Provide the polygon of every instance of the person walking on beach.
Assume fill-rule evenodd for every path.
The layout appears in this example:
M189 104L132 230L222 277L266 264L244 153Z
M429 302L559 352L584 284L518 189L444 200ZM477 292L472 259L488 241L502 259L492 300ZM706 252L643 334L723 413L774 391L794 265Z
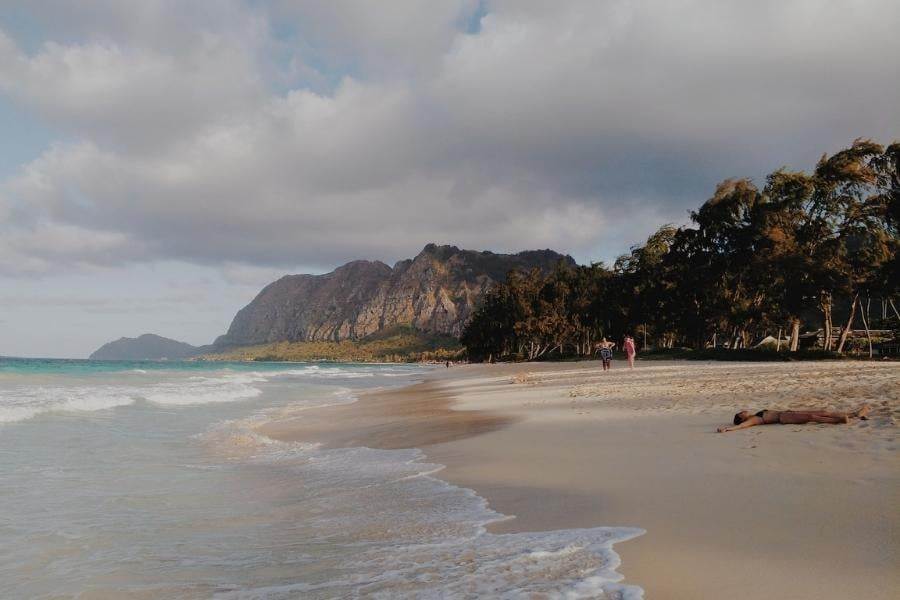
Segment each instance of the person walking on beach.
M870 408L867 404L857 410L850 412L843 412L823 410L794 410L776 411L765 409L753 414L745 410L736 413L733 420L734 426L728 427L720 427L716 430L721 433L739 430L759 425L780 424L802 424L813 423L836 424L847 424L852 417L867 420Z
M629 364L629 368L633 369L636 352L634 341L630 335L626 335L624 339L623 348L627 358Z
M600 356L602 363L603 371L608 371L611 367L612 352L615 346L613 342L608 341L604 336L601 341L596 345L599 349Z

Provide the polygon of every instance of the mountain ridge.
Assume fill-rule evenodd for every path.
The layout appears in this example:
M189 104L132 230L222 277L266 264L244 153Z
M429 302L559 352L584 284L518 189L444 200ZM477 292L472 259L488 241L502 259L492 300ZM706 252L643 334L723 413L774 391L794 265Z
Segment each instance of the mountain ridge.
M512 254L467 250L450 245L427 244L416 257L397 261L393 266L377 260L353 260L321 275L297 274L285 275L263 287L253 300L237 312L226 333L218 337L212 345L197 347L151 334L109 342L93 353L89 358L112 360L178 360L201 355L210 356L238 348L285 342L341 342L362 340L397 327L408 327L426 334L458 338L469 316L473 313L484 294L496 284L504 281L511 270L537 268L547 274L561 261L575 266L575 259L548 249L524 251Z
M396 325L407 325L426 332L459 336L466 321L485 292L514 269L538 268L547 273L561 261L576 264L571 257L551 250L533 250L510 254L499 254L488 251L461 250L457 246L428 244L415 258L397 261L393 268L380 261L354 260L323 275L287 275L266 286L251 302L237 313L226 333L214 342L215 349L285 341L332 341L357 340Z

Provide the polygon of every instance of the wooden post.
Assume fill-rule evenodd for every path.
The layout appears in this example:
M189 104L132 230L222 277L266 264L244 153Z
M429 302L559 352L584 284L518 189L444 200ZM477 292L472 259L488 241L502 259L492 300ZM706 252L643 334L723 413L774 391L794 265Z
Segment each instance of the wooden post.
M791 335L790 352L794 352L798 351L799 345L799 338L800 322L799 318L794 317L791 322Z
M868 310L864 310L861 314L867 337L869 349L869 358L871 359L873 356L873 350L871 336L866 316L867 316ZM871 299L869 297L869 304Z

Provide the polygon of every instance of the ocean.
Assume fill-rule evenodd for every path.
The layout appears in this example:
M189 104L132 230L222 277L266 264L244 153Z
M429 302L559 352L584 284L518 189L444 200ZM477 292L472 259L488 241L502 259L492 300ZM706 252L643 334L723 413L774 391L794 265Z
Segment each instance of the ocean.
M485 525L509 517L493 511L474 491L440 481L440 465L428 464L420 450L324 449L313 444L277 442L257 433L257 426L288 410L354 402L362 391L408 384L424 377L428 367L410 365L164 362L0 359L0 599L92 599L482 598L641 598L641 588L620 584L613 544L641 534L640 529L598 528L510 534L488 534Z

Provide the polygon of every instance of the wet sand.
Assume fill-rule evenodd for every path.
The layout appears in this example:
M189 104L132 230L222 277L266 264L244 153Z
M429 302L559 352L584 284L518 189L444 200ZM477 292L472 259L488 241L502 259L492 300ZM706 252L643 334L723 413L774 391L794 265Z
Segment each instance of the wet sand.
M417 447L425 450L429 461L447 465L438 477L478 491L494 509L517 518L493 525L493 531L529 531L592 526L632 526L648 530L645 535L617 546L626 582L642 586L648 599L757 598L896 598L900 592L900 466L900 363L640 363L632 372L616 361L612 372L602 373L597 362L569 364L476 365L434 370L421 385L365 396L356 404L285 415L263 427L261 432L276 439L314 441L334 446ZM870 420L843 425L765 426L723 435L714 431L741 408L855 408L864 402L873 406Z

